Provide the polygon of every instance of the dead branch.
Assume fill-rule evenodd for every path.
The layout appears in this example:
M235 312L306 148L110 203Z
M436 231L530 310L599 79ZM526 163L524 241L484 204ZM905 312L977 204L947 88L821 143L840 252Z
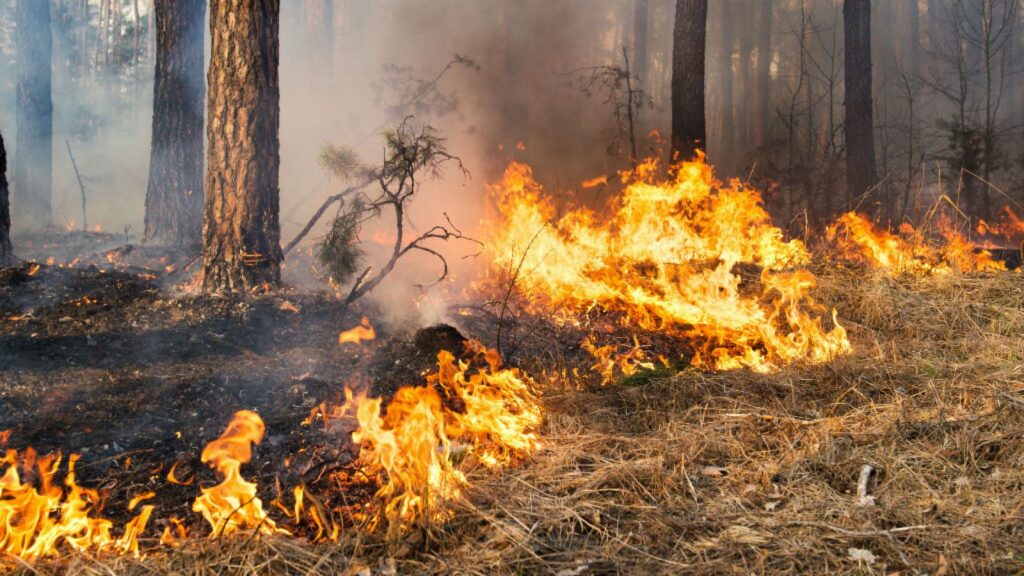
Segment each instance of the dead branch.
M287 245L282 252L282 258L286 257L310 232L319 221L330 206L341 201L364 188L373 182L375 178L369 177L363 181L346 189L345 190L326 199L300 232Z

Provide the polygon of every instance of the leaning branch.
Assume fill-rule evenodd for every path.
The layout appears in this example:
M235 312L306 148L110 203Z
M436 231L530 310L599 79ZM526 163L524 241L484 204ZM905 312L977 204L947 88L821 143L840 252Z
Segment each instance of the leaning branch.
M361 190L373 182L375 178L367 178L361 182L348 188L343 191L328 198L324 202L301 231L297 234L295 238L289 242L282 252L282 258L286 257L289 252L293 249L306 237L319 221L330 206L343 200L347 197Z

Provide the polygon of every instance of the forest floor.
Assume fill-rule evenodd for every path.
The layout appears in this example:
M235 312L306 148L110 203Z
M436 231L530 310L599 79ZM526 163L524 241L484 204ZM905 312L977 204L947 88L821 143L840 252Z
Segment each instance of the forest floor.
M895 279L861 268L819 267L816 299L835 309L849 332L854 351L823 365L793 365L773 374L658 369L600 385L598 377L566 378L565 374L588 374L594 359L579 350L579 332L522 319L511 360L541 383L544 412L540 451L514 468L470 472L470 487L451 521L393 542L352 527L335 543L309 545L299 538L197 539L172 550L155 543L171 515L203 525L190 506L199 489L166 482L168 467L181 462L177 474L208 486L214 475L197 461L203 445L218 436L235 410L255 409L267 423L267 438L242 473L258 483L264 503L275 499L275 484L308 483L314 493L323 465L345 465L355 454L343 435L328 438L300 424L318 402L337 399L356 374L365 376L371 390L384 395L428 368L435 350L452 344L447 330L428 332L430 346L406 330L383 331L367 346L338 346L337 334L374 310L343 309L330 294L284 292L245 301L188 295L156 253L137 260L112 267L29 264L0 270L0 429L14 430L7 446L79 453L78 482L107 492L104 514L122 526L129 497L149 489L157 509L143 545L154 545L145 558L76 555L15 567L25 573L114 574L224 573L355 574L431 573L490 574L1017 574L1024 573L1024 280L1019 272ZM493 319L466 306L453 322L462 333L491 345L495 339ZM348 486L342 500L369 499L373 486ZM19 255L43 261L49 243L41 239ZM643 341L655 355L674 345L650 335ZM81 237L109 252L119 240Z

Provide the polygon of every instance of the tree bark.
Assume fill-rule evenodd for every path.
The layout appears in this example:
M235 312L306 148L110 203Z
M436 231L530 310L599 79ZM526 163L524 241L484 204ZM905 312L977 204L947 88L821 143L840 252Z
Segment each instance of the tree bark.
M719 172L730 177L734 175L734 151L735 144L733 136L735 127L734 104L734 77L733 70L734 34L735 4L728 0L717 0L718 16L720 27L718 36L717 65L718 90L714 92L720 102L721 112L719 129L712 132L716 137L717 145L713 159Z
M644 89L647 90L649 62L648 50L649 38L649 0L635 0L634 23L634 33L633 37L634 47L633 65L635 71L635 75L640 81Z
M16 48L18 56L16 155L14 165L14 205L19 214L19 220L31 229L51 225L53 105L52 100L52 39L50 2L38 0L18 0L16 7Z
M3 139L2 134L0 134L0 266L5 266L11 264L14 260L12 244L10 238L10 227L11 225L9 203L9 193L8 184L6 176L7 166L6 150Z
M758 116L757 120L758 132L756 136L758 146L764 146L767 142L772 121L771 80L772 42L774 13L773 8L773 0L762 0L761 5L762 10L757 45L757 86Z
M707 7L707 0L677 0L673 40L672 101L672 152L675 159L682 160L694 159L698 150L705 150L706 142L705 94L705 70Z
M847 175L849 199L851 203L872 187L877 181L873 129L871 38L870 27L870 0L844 0L843 11L844 26L845 86L845 106L846 110L845 139L847 154ZM868 198L869 202L875 199Z
M206 0L157 0L155 4L156 13L157 57L155 74L151 154L145 216L145 239L174 246L196 248L200 245L203 211L203 139L205 87L204 68L204 29Z
M211 58L208 80L207 134L208 138L203 260L203 288L209 292L241 293L280 285L279 171L280 157L279 126L280 115L279 58L280 0L210 0Z

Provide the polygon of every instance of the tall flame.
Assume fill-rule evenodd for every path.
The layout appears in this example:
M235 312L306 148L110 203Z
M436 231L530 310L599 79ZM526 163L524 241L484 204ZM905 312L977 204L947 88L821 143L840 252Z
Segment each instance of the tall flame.
M744 366L767 372L794 360L823 361L850 349L845 330L836 322L830 331L823 328L819 317L808 312L818 309L808 294L816 283L812 273L794 268L809 262L809 253L799 240L784 241L782 231L772 225L758 192L733 181L726 186L715 179L711 168L702 158L676 166L672 180L658 181L656 161L648 161L623 177L625 188L610 206L604 219L586 208L568 210L559 216L553 201L545 195L526 164L510 164L502 181L493 187L500 216L489 241L497 269L515 272L517 286L525 290L535 311L561 311L563 321L572 321L594 304L624 314L632 325L685 336L698 349L691 362L703 368L728 369ZM762 293L752 292L733 271L737 263L761 266Z
M251 460L253 444L259 444L264 437L265 426L258 414L245 410L235 413L225 432L217 439L206 446L201 455L201 460L217 470L222 479L221 483L209 488L201 488L201 495L194 500L193 511L201 513L212 528L211 539L229 535L242 530L256 529L268 534L280 531L264 511L261 500L256 496L257 484L246 481L241 474L241 466Z

